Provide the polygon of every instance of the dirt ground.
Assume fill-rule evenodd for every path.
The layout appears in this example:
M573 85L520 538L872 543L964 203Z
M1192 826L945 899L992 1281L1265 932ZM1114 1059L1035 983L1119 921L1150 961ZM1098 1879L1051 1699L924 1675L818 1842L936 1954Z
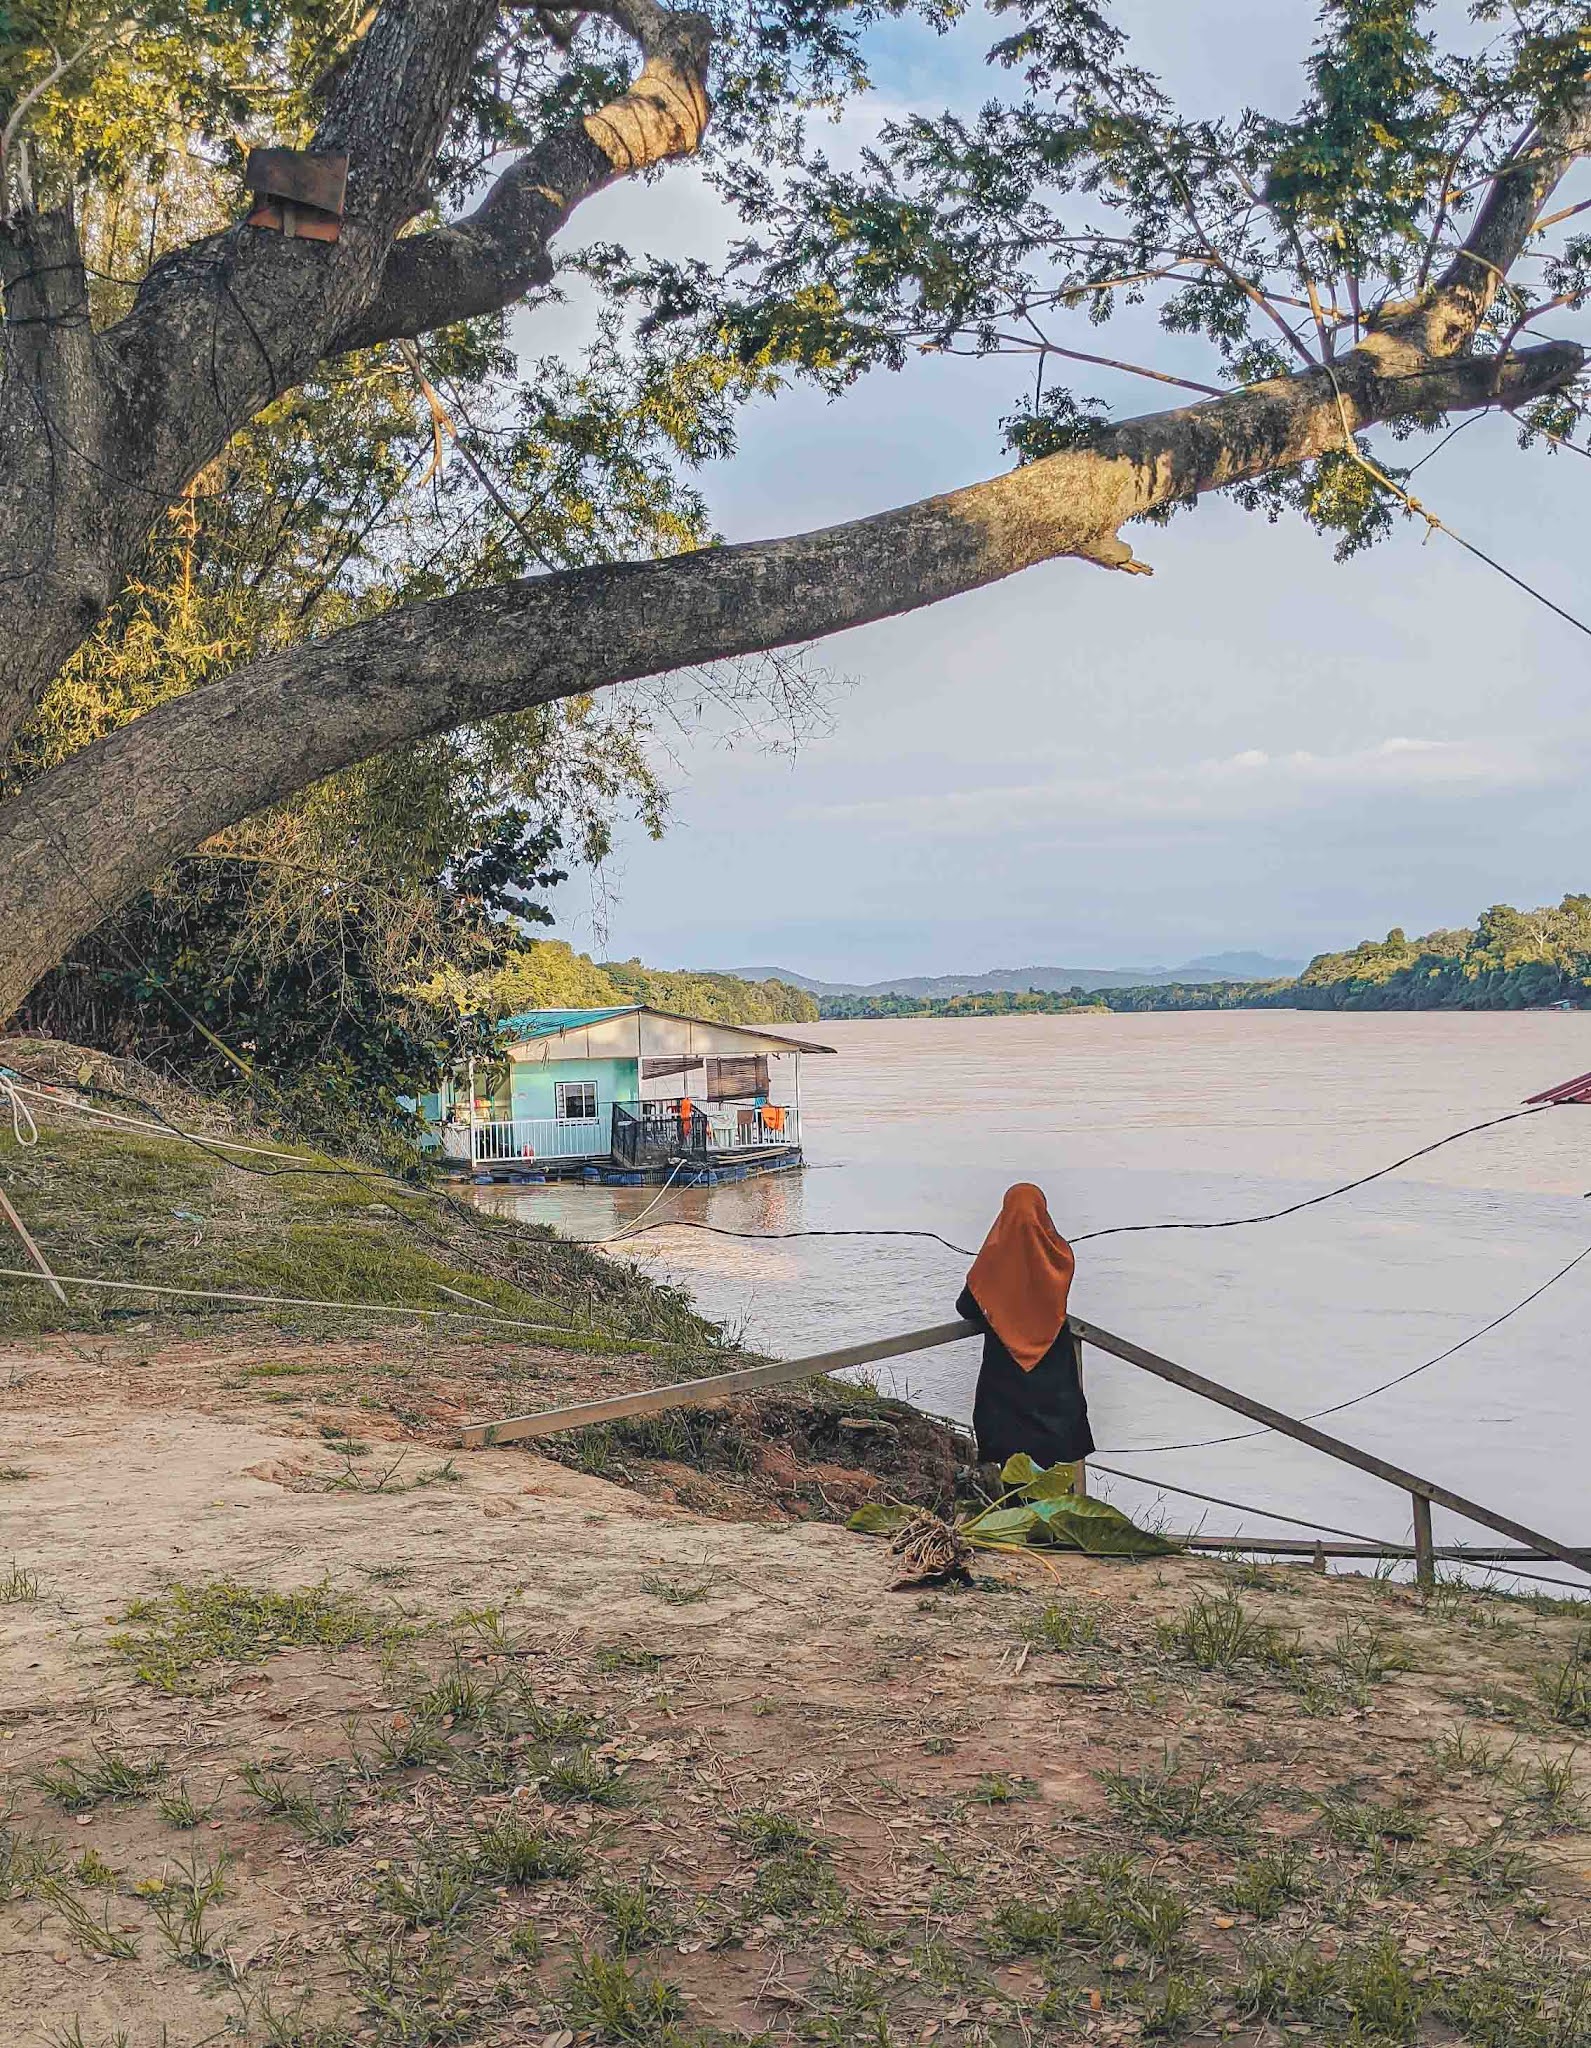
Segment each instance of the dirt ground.
M733 1439L692 1440L699 1464L599 1444L588 1471L518 1448L454 1453L451 1430L485 1400L546 1406L625 1377L623 1361L384 1338L357 1347L239 1336L171 1341L132 1330L110 1343L49 1336L0 1348L0 1776L0 2041L26 2048L512 2044L774 2042L1459 2041L1537 2048L1591 2044L1584 1948L1591 1860L1574 1759L1591 1715L1591 1652L1575 1612L1447 1588L1423 1604L1406 1587L1209 1560L984 1560L968 1589L895 1591L888 1547L806 1516L893 1488L865 1463L879 1420L836 1411L825 1458L740 1410Z

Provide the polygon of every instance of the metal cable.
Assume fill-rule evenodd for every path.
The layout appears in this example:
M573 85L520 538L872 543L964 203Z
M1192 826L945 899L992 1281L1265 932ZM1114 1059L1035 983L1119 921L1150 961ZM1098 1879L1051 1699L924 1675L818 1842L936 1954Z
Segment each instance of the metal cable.
M1299 1420L1311 1421L1346 1411L1410 1380L1446 1360L1494 1330L1533 1303L1591 1255L1589 1244L1535 1289L1480 1328L1472 1332L1429 1359L1387 1381L1344 1400L1304 1414ZM1141 1455L1206 1448L1247 1440L1274 1433L1269 1426L1200 1440L1133 1447L1117 1447L1106 1455Z

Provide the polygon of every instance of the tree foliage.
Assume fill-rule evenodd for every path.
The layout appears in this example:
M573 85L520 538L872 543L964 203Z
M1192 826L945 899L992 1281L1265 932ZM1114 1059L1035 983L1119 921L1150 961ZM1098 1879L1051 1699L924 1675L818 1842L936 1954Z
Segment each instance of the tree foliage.
M819 1013L815 999L803 990L777 979L751 980L712 970L661 970L644 966L639 959L597 962L558 940L535 940L513 948L490 971L456 982L447 990L455 1007L495 1020L531 1009L604 1007L640 1004L730 1024L783 1023L815 1020ZM439 985L426 992L439 997L444 991Z

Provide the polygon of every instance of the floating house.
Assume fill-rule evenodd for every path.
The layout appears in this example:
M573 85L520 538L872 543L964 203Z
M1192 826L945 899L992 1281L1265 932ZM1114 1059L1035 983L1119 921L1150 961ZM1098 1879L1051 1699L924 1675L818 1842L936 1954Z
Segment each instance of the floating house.
M439 1137L443 1158L477 1179L519 1181L578 1178L633 1184L673 1177L682 1182L709 1182L801 1166L800 1060L804 1054L830 1054L835 1049L756 1028L723 1024L635 1005L602 1009L529 1011L503 1019L504 1057L496 1066L477 1061L420 1106Z

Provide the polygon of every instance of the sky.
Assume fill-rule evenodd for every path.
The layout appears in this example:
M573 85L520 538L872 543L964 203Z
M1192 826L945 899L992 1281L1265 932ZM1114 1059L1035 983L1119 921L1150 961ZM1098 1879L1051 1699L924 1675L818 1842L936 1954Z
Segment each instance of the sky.
M1591 758L1591 641L1441 536L1402 521L1391 540L1345 565L1301 522L1275 524L1213 498L1164 527L1127 530L1152 579L1061 561L920 613L829 639L812 656L829 674L828 723L791 758L709 732L672 743L673 824L661 844L625 829L599 888L578 876L557 893L558 935L600 955L858 980L1031 965L1146 967L1238 947L1296 959L1388 930L1462 925L1493 901L1534 904L1591 886L1591 814L1582 798ZM702 477L716 528L731 541L802 530L962 484L1008 467L997 425L1029 381L1025 366L996 357L978 363L922 360L900 375L877 373L837 402L793 390L745 415L737 454ZM1521 453L1506 419L1472 424L1421 472L1420 493L1447 523L1566 605L1591 617L1584 563L1591 466L1570 454ZM1315 10L1294 0L1126 0L1116 14L1187 111L1292 110ZM874 44L876 92L833 139L840 155L887 112L974 106L987 92L985 22L942 39L897 26ZM579 217L579 235L672 254L715 252L726 230L714 199L689 170L606 195ZM1103 378L1094 385L1121 412L1152 410L1166 398L1139 380ZM1163 368L1177 365L1164 337L1141 330L1142 351ZM1106 346L1127 353L1133 327L1117 322ZM549 345L545 314L526 343Z

